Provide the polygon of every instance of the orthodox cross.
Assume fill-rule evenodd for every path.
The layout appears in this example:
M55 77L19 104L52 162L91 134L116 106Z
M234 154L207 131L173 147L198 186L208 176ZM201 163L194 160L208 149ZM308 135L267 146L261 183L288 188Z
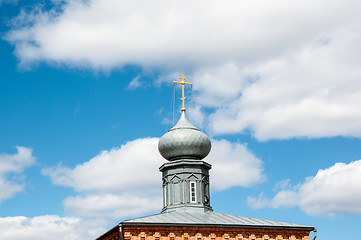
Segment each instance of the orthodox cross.
M192 85L192 83L191 82L187 82L183 81L187 78L183 76L185 75L183 73L181 77L178 78L182 80L180 81L173 81L173 83L177 83L182 84L182 99L181 97L182 103L182 107L181 111L185 111L186 110L185 107L185 100L186 98L184 94L184 84L187 84Z

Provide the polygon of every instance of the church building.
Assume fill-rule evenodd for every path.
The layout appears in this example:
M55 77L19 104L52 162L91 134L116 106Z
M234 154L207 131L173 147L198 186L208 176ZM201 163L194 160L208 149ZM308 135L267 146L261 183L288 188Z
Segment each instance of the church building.
M185 78L182 73L181 81L173 81L182 84L182 96L183 106L181 110L181 116L177 124L161 137L158 147L160 153L168 162L164 163L159 169L162 173L163 201L163 209L159 214L127 220L120 223L98 238L99 240L214 240L308 240L311 230L315 234L312 240L316 239L316 229L312 226L308 226L239 216L214 212L211 206L209 187L210 183L209 172L212 166L203 160L209 153L211 149L211 143L208 136L195 127L187 118L184 103L184 85L193 83L185 82Z

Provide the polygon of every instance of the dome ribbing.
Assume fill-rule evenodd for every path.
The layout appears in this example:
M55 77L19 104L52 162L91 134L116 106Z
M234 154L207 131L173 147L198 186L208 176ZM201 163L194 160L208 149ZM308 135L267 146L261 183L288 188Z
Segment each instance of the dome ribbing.
M211 144L210 140L207 135L202 132L195 127L188 119L184 111L182 111L181 117L176 125L160 138L158 148L161 155L166 159L172 161L181 158L191 158L200 160L206 157L209 153L211 148Z

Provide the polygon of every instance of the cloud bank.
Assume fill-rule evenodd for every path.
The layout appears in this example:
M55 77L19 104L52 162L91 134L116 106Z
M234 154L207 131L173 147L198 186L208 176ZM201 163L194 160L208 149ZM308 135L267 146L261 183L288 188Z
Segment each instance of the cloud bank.
M246 146L238 143L234 143L224 140L212 140L212 150L206 160L212 164L212 168L210 172L211 184L212 190L217 191L224 190L235 186L248 187L261 183L267 179L263 172L263 162L248 150Z
M19 216L0 218L0 225L1 239L8 240L42 239L46 240L59 239L79 240L94 239L104 232L117 221L125 218L129 218L160 211L162 207L162 186L161 175L158 169L166 160L161 157L157 150L158 138L144 138L128 142L120 147L101 152L90 160L71 168L65 167L60 165L52 168L46 168L42 170L43 175L50 177L53 184L73 188L77 194L68 197L63 201L66 217L55 215L47 215L31 217ZM260 183L265 179L263 172L262 161L256 157L243 145L222 140L214 140L211 155L205 159L214 165L211 171L212 190L222 190L235 186L249 186ZM25 168L35 163L35 159L32 155L32 149L23 147L17 147L17 154L0 154L0 200L12 197L16 193L23 190L24 184L12 181L11 174L21 174Z
M340 214L361 214L361 159L348 164L344 163L337 163L329 168L319 170L316 176L306 178L305 182L295 186L289 186L286 180L283 184L285 188L277 193L272 199L264 198L262 193L258 198L248 197L247 201L249 206L255 209L259 208L268 207L278 208L279 207L292 207L297 206L310 215L325 215L332 216Z
M45 215L43 216L29 218L22 216L0 218L0 225L1 239L6 240L26 240L30 239L47 240L56 240L60 239L75 240L80 240L93 239L106 230L90 222L85 222L77 218L63 217L63 218L56 215Z
M205 118L208 129L215 135L251 132L258 140L344 136L361 137L361 108L357 105L361 100L361 58L359 54L361 47L361 16L357 10L361 8L361 2L356 0L287 1L282 0L230 1L226 3L213 0L203 1L174 1L156 0L152 1L136 0L132 1L104 0L69 0L65 1L54 1L54 8L50 10L43 9L38 4L30 11L24 11L14 20L12 29L6 34L5 39L15 46L15 54L20 61L21 66L28 66L41 62L57 65L104 70L118 69L128 65L136 65L147 71L154 69L159 72L159 80L172 81L168 77L184 73L192 80L198 93L201 110L210 109L212 113ZM134 88L140 78L129 85Z
M32 149L24 147L17 146L17 153L13 154L9 154L1 153L0 156L0 204L4 200L12 197L16 194L23 191L24 187L25 187L25 183L22 179L22 175L21 174L25 168L30 166L35 163L35 158L32 154Z
M82 218L119 219L133 217L160 211L162 207L162 189L161 174L158 169L166 160L161 157L157 147L159 138L144 138L128 142L119 148L104 151L88 161L73 168L59 166L52 168L43 169L43 174L50 177L54 184L73 188L79 194L65 199L63 203L68 215ZM220 141L214 140L210 156L205 159L213 165L211 172L211 186L213 190L217 191L236 186L246 187L260 183L265 179L263 172L262 161L256 157L243 145L222 140Z
M90 160L71 168L59 165L55 167L41 169L44 176L49 176L53 184L71 188L75 190L76 194L63 200L66 216L49 215L30 217L20 216L0 218L0 226L1 238L5 240L22 239L80 239L94 239L107 230L114 222L119 220L157 212L162 209L162 186L161 175L158 169L166 160L161 157L157 147L159 138L144 138L128 142L120 147L101 152ZM205 160L210 162L213 166L211 173L211 185L214 192L236 186L246 187L260 183L265 179L263 172L262 161L256 157L243 145L222 140L214 140L211 154ZM34 164L35 159L32 155L32 149L17 146L18 154L0 154L0 177L6 176L10 173L20 174L26 167ZM14 194L23 189L23 185L15 183L11 185L0 185L0 196L4 199L12 196L4 194Z

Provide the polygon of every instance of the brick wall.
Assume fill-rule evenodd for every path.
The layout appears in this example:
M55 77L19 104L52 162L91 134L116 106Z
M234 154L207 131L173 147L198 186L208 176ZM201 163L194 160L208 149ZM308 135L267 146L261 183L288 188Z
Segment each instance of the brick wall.
M119 226L116 226L101 236L96 239L98 240L121 240L121 234L120 236Z
M173 227L155 226L123 226L123 240L309 240L309 231L305 230L295 230L273 229L251 228L242 228L220 227L179 227L171 226Z

